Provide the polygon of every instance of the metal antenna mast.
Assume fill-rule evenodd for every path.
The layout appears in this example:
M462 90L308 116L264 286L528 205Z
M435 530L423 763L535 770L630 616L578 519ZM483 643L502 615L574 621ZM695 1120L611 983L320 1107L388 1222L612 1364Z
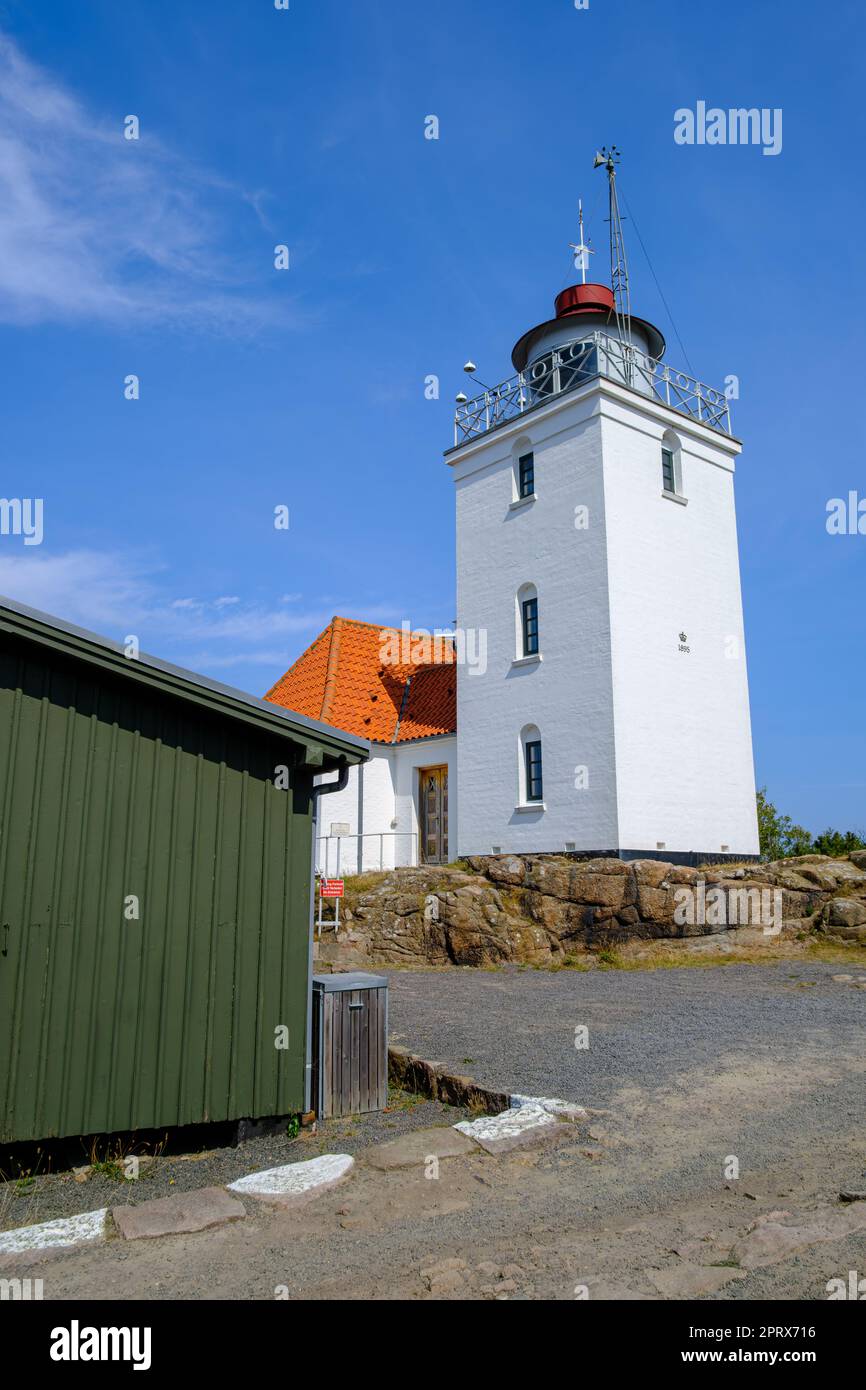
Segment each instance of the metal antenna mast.
M574 267L582 271L582 283L586 284L586 272L589 267L588 255L595 254L592 248L584 239L584 228L582 204L582 200L579 200L579 244L570 243L570 246L574 253Z
M593 168L605 167L609 182L611 285L614 297L617 328L624 345L628 376L632 373L632 345L629 282L625 246L616 188L616 166L621 162L621 152L613 144L610 148L604 147L595 155Z

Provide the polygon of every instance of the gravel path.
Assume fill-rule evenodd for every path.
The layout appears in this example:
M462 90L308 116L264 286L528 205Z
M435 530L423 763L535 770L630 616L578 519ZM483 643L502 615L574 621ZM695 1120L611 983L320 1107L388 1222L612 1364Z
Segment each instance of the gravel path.
M491 1084L577 1100L607 1114L593 1116L559 1147L494 1157L480 1154L443 1162L437 1182L415 1170L383 1175L360 1160L351 1181L301 1211L276 1213L247 1202L247 1220L211 1233L128 1245L115 1239L103 1247L44 1259L27 1273L45 1277L45 1298L272 1299L283 1286L291 1299L474 1298L502 1297L571 1300L584 1281L595 1298L660 1297L660 1280L709 1279L704 1296L737 1300L826 1299L827 1281L866 1268L866 1229L806 1242L802 1249L762 1269L738 1269L736 1250L753 1223L781 1210L800 1228L838 1222L840 1188L866 1186L863 1121L866 1068L863 1043L866 990L857 987L858 970L785 961L775 966L752 965L625 972L393 972L391 1011L393 1040ZM423 1107L408 1113L412 1128L446 1121ZM574 1048L575 1027L588 1027L588 1049ZM381 1139L373 1123L354 1136ZM725 1171L733 1157L739 1166L738 1178ZM329 1136L348 1149L346 1134ZM849 984L831 977L853 973Z
M719 1058L786 1062L793 1050L820 1058L862 1049L866 1016L866 989L833 982L833 975L848 973L866 983L866 958L863 971L819 963L783 962L775 966L737 965L639 971L548 972L510 967L499 971L397 972L390 973L390 1016L392 1040L485 1082L508 1090L559 1096L593 1106L608 1106L613 1096L629 1085L650 1088L688 1082L696 1067L713 1066ZM575 1029L582 1025L589 1030L589 1049L575 1049Z

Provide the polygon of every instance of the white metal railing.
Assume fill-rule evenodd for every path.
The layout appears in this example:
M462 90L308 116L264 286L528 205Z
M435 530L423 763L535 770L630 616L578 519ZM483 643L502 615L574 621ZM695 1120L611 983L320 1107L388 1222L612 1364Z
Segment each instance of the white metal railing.
M708 386L598 329L590 335L551 349L528 369L490 389L471 400L459 403L455 415L455 446L479 435L599 376L607 377L653 398L715 430L731 434L729 402L724 392Z
M418 835L413 831L400 832L370 832L361 834L333 835L317 837L316 869L326 877L338 878L345 873L361 873L370 868L362 840L378 841L378 858L380 871L385 868L385 840L410 839L409 867L418 863L417 845ZM343 847L344 841L355 841L354 855ZM395 842L395 864L397 859Z

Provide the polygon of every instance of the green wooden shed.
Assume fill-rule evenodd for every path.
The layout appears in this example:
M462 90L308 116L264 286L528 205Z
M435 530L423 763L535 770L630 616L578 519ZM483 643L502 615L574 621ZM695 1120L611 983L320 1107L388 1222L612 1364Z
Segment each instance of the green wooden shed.
M362 740L151 657L129 655L123 647L6 599L0 599L0 1141L9 1142L291 1114L309 1109L312 852L315 807L320 795L370 752ZM339 774L316 787L315 777L334 770Z

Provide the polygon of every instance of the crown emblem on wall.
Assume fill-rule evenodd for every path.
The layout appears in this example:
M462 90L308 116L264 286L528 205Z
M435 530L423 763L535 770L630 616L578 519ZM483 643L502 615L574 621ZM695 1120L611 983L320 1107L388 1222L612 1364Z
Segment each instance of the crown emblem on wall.
M685 644L688 641L686 632L679 632L679 638L680 642Z

